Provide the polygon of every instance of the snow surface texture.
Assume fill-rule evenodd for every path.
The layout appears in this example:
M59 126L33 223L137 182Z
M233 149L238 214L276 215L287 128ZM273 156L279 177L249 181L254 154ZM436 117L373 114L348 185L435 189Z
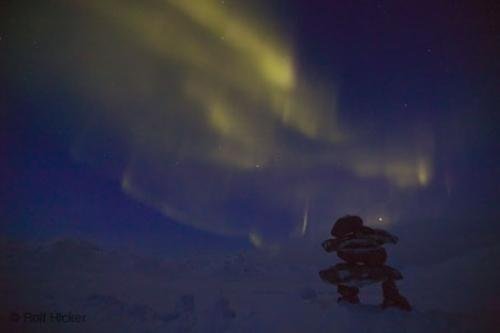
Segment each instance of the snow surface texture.
M215 256L168 260L143 257L103 250L89 243L75 240L63 240L35 248L6 242L1 244L0 265L1 332L301 332L493 332L495 314L493 310L500 308L490 302L500 280L498 267L491 262L500 254L499 248L483 250L430 267L415 267L402 270L405 278L399 285L416 309L409 314L395 309L381 310L376 304L381 301L379 285L360 290L362 300L373 304L356 306L336 303L337 296L335 288L322 282L316 272L332 263L332 256L313 258L245 253L229 256ZM69 312L86 315L86 321L81 323L24 322L24 312L38 313ZM13 312L21 315L19 322L12 319Z

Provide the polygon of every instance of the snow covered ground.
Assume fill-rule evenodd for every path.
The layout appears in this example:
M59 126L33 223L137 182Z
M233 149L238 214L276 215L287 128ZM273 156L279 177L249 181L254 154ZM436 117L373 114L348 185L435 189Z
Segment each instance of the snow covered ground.
M354 306L337 304L335 288L322 282L316 273L334 262L333 256L324 256L318 247L317 256L296 255L292 253L270 254L255 251L230 255L193 256L181 259L162 259L143 257L132 254L102 249L85 241L66 239L35 247L2 241L0 255L0 303L2 332L482 332L493 331L495 315L499 313L500 303L494 299L500 279L498 265L495 260L500 253L499 248L484 249L438 264L403 269L404 280L400 284L401 290L415 306L415 311L408 313L393 309L382 311L375 305L381 300L378 285L361 290L361 298L372 305ZM55 313L68 314L86 316L82 322L61 323L53 319Z

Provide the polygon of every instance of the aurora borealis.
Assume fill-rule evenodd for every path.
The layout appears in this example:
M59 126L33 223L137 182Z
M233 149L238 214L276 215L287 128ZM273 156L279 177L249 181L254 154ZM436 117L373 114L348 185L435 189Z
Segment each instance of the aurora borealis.
M14 119L3 143L19 140L16 127L30 139L33 125L47 128L47 144L39 147L41 157L53 145L62 147L62 157L101 173L130 197L163 214L168 221L225 236L246 237L256 247L273 248L289 238L312 237L328 228L333 218L351 211L363 215L369 224L414 225L406 221L467 219L480 210L485 221L498 218L498 209L491 206L498 191L491 184L496 183L494 119L492 93L496 80L489 65L496 51L489 41L497 24L473 18L460 23L466 10L457 5L442 5L428 11L395 2L378 2L365 7L342 2L315 1L309 6L302 2L194 1L89 1L33 3L20 1L9 5L0 43L7 49L5 62L8 82L7 119ZM5 170L12 170L16 160L15 153L6 157ZM33 110L15 112L26 100L37 106ZM483 13L483 9L474 7L469 11Z

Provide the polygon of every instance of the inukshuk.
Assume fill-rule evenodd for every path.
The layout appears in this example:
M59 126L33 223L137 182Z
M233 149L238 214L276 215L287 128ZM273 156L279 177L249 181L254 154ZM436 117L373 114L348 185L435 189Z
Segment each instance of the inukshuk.
M411 310L411 305L400 293L394 280L402 279L402 274L397 270L385 264L387 260L387 253L383 244L391 243L395 244L399 241L397 237L384 230L371 228L363 225L361 217L348 215L341 218L336 221L331 231L332 238L321 243L326 252L336 252L339 258L345 261L319 272L321 279L336 286L340 295L338 301L356 304L360 302L358 294L361 286L382 282L383 299L382 308L394 307L409 311Z

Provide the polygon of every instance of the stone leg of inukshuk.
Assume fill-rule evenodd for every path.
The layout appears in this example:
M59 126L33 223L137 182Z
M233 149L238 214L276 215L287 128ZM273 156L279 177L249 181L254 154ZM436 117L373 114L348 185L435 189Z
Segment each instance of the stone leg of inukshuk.
M382 288L384 300L383 299L382 307L386 308L392 306L400 308L404 310L411 311L411 306L405 297L401 295L397 287L394 279L390 278L382 282Z

